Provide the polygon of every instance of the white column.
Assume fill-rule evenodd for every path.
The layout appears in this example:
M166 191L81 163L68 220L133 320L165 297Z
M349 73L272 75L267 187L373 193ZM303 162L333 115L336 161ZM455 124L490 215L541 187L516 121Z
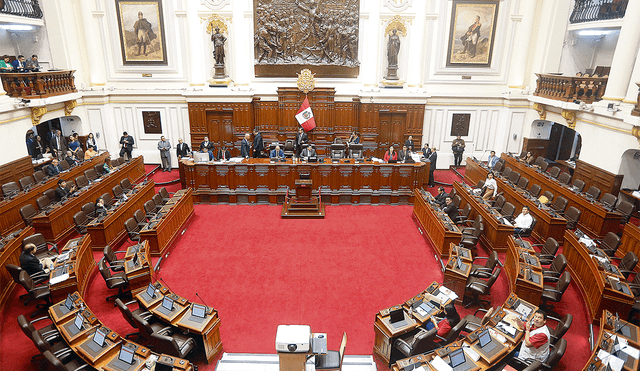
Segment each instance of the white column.
M524 89L526 71L529 64L529 51L533 29L534 21L537 13L537 9L539 2L538 0L524 0L519 2L519 8L516 15L512 21L520 23L516 25L517 28L515 41L513 45L510 62L510 66L508 78L508 86L511 88Z
M96 2L88 1L79 1L81 10L85 44L88 63L90 84L93 85L105 85L106 81L106 69L104 61L104 56L102 46L105 41L100 35L97 17L103 17L105 12L97 12L93 5ZM94 10L96 13L94 17Z
M413 3L414 10L416 15L412 25L407 24L409 34L407 40L406 45L409 49L407 54L408 58L407 71L403 71L402 75L406 77L407 84L410 85L418 86L422 85L425 61L423 59L425 43L425 30L427 21L425 16L427 2L423 1Z
M640 49L635 58L635 65L630 79L628 88L626 96L623 102L627 103L636 104L638 99L638 95L639 87L635 84L640 82Z
M204 35L206 35L206 23L200 21L198 13L199 2L191 1L186 1L187 18L187 35L186 40L188 55L192 57L188 58L188 79L191 86L204 84L207 79L204 60L211 57L206 48L204 42Z
M640 1L629 1L627 7L625 15L611 65L611 72L607 84L604 99L613 100L623 100L627 94L627 90L630 82L630 78L634 67L634 61L637 54L637 47L640 42L640 23L638 20L640 17Z

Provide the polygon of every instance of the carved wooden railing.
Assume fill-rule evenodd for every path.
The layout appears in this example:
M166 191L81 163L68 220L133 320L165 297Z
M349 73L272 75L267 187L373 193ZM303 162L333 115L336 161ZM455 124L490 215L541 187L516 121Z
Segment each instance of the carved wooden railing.
M640 83L636 83L636 86L637 84L639 90L636 104L634 108L632 109L631 114L631 115L636 116L640 116ZM640 138L639 139L640 141Z
M20 73L0 73L4 90L11 97L18 98L35 99L77 92L74 82L74 70L64 70L62 71L34 72Z
M38 0L0 0L0 13L32 18L42 19L43 13L39 5Z
M628 1L629 0L575 0L574 7L570 19L570 23L577 23L624 18Z
M608 77L577 77L548 74L540 74L536 73L537 78L537 86L534 95L551 99L570 102L574 100L579 100L589 104L601 100L606 88Z

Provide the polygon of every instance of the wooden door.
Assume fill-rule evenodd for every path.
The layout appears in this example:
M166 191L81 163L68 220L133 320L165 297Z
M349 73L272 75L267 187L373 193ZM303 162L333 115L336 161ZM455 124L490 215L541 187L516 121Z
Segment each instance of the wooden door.
M406 113L402 112L402 113L386 111L379 111L379 121L380 121L378 137L379 148L381 152L377 155L382 156L389 147L389 146L394 145L396 151L402 150L403 139L406 123Z
M233 133L234 131L233 122L233 110L224 111L207 111L206 116L207 130L209 134L209 139L218 149L223 143L230 151L233 147L234 139Z

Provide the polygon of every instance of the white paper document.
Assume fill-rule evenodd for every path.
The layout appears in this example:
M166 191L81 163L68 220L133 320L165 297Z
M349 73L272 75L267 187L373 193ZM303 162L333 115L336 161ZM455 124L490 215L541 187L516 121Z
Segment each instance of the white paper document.
M62 282L68 279L69 278L69 274L67 273L68 274L63 274L56 277L50 279L49 282L50 285L54 285L58 283Z
M441 357L437 356L430 362L430 365L434 368L439 371L453 371L453 370L449 364L444 361Z
M464 349L465 354L475 362L476 362L479 360L480 356L473 348L466 346L462 349Z

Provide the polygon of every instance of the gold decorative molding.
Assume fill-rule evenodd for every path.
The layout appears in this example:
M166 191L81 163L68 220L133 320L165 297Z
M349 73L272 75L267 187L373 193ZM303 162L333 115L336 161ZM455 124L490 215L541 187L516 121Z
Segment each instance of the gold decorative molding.
M232 19L229 17L223 17L218 14L214 13L212 15L206 18L204 17L200 17L201 23L206 20L207 24L206 31L209 35L215 33L215 28L219 26L221 33L228 33L227 23L231 23Z
M73 111L73 110L77 105L77 101L75 100L69 100L71 101L66 101L64 102L64 106L65 116L70 116Z
M546 113L547 115L546 109L546 105L544 104L539 103L535 103L534 102L533 107L538 113L541 120L546 120Z
M409 19L406 19L398 15L395 15L387 21L386 20L387 26L385 29L385 35L391 35L392 30L395 30L403 36L407 36L407 23L410 24L413 22ZM383 25L385 22L383 20Z
M633 126L632 131L631 129L631 134L638 140L639 146L640 144L640 126Z
M563 119L564 117L569 128L574 129L575 129L576 125L576 111L574 110L569 110L563 109L561 114L562 114Z
M298 89L302 91L306 94L311 91L315 88L315 81L314 74L308 69L303 69L299 75L298 73L297 85Z
M34 126L39 124L40 123L40 119L47 113L47 107L45 106L41 106L37 107L31 107L31 119Z

